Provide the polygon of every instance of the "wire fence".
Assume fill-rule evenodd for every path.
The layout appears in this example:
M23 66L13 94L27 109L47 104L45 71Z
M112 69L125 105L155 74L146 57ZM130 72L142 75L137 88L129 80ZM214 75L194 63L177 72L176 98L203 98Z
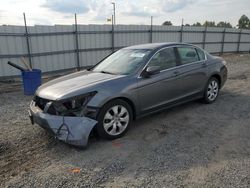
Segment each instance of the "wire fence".
M2 78L21 74L18 71L7 65L7 61L11 61L15 63L19 63L21 57L26 58L32 68L37 68L45 72L61 71L71 69L79 69L93 65L112 52L123 47L138 44L160 42L183 42L195 44L212 53L239 52L250 52L250 31L231 28L205 27L177 26L136 25L81 25L77 23L77 16L75 15L74 25L34 26L27 26L24 14L24 26L0 26L0 77Z

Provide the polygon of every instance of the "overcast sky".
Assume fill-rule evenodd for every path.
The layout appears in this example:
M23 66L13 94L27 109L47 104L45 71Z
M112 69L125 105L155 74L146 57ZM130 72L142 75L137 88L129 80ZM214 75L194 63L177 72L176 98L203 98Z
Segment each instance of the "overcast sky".
M74 20L74 13L78 13L78 22L81 24L107 24L109 23L105 20L112 15L112 2L116 2L116 18L117 24L150 24L150 16L154 16L154 24L160 25L166 20L170 20L175 25L181 25L181 19L184 18L184 24L189 23L200 22L202 23L206 20L218 22L221 21L226 21L232 23L235 27L239 18L243 13L250 17L250 0L126 0L62 0L0 0L0 25L4 24L11 25L23 25L23 20L22 13L26 12L27 21L28 25L43 25L66 24L73 24Z

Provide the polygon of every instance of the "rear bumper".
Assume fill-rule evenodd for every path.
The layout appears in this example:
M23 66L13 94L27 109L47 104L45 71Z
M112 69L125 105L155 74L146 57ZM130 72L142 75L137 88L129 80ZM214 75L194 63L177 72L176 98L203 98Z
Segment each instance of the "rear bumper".
M46 130L53 135L58 139L66 143L77 146L85 147L87 144L89 135L94 126L96 125L97 121L89 118L87 117L81 117L61 116L51 115L47 113L44 113L41 109L36 106L35 105L33 101L32 101L30 105L30 108L29 113L32 124L36 123L37 124Z

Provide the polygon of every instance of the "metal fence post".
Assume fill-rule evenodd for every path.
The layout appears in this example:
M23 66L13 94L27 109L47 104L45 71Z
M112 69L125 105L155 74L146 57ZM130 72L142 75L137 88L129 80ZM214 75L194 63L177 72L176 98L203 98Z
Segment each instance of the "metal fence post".
M79 50L78 35L77 19L77 16L75 13L75 36L76 48L75 52L76 51L77 62L76 63L76 68L79 72L80 68L80 61Z
M153 16L151 16L151 20L150 33L150 43L154 42L153 41Z
M225 35L226 33L226 28L224 28L222 39L221 53L222 55L224 51Z
M112 29L111 33L112 37L111 38L112 48L112 52L116 51L115 50L114 47L115 49L114 44L114 17L112 14Z
M30 50L29 35L26 21L26 17L25 13L23 13L25 28L25 33L27 48L28 54L29 64L32 69L32 65L31 54Z
M183 38L183 26L181 26L180 35L180 42L182 42Z
M241 31L237 34L239 34L237 48L237 53L241 52L240 51L241 38L242 30L242 29L239 30Z
M182 23L180 33L180 42L184 41L183 40L183 30L184 22L183 24L184 20L185 19L182 19Z
M205 49L206 41L207 28L207 24L206 23L205 29L203 33L203 49Z

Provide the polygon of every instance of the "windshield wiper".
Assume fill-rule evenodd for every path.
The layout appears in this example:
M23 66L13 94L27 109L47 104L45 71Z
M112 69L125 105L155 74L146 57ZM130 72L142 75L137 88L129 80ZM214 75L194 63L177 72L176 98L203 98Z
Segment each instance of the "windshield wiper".
M111 72L105 71L100 71L101 73L108 74L116 75L116 74Z

